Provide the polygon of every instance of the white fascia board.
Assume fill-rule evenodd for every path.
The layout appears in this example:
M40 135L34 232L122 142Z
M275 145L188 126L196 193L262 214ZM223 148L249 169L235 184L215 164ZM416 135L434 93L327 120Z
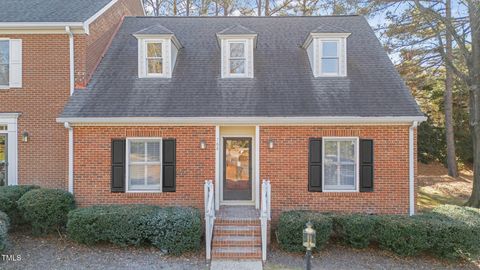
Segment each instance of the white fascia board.
M410 125L413 121L420 122L426 121L426 117L422 116L406 116L390 117L385 117L105 117L65 118L57 118L57 122L62 123L68 123L71 125L158 125L250 125L254 124L259 125L361 125L384 124L388 125L395 124L406 124Z
M182 44L180 42L176 37L174 34L134 34L132 35L138 39L168 39L172 40L173 44L179 49L183 48Z
M92 22L93 22L104 13L109 9L115 4L119 1L117 0L112 0L106 5L92 16L86 20L83 24L85 31L86 34L89 34L89 27Z
M41 30L45 33L53 32L51 33L58 33L58 31L64 31L65 27L69 27L76 32L83 33L84 31L84 24L81 22L0 22L0 31L4 32L29 31L37 31Z
M352 34L350 33L310 33L307 37L302 46L305 50L308 47L315 37L316 38L347 38Z

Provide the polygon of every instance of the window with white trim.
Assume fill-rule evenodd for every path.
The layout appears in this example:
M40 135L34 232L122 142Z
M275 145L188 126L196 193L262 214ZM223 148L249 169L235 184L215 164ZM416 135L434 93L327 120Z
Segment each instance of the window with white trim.
M358 138L323 138L323 171L323 183L324 191L358 191Z
M335 40L321 40L321 75L339 75L339 58L340 60L339 51L339 41Z
M0 40L0 86L8 87L9 85L9 77L10 49L10 44L9 40Z
M162 175L162 139L128 139L127 142L127 187L127 191L137 192L154 191L161 191Z
M247 67L246 46L246 42L244 41L233 41L228 43L228 55L229 53L228 60L229 64L228 65L229 71L229 75L245 75L246 73Z
M145 60L146 66L147 76L152 76L161 75L164 73L163 68L164 67L163 60L163 50L162 46L163 46L162 42L156 41L147 41L145 42L146 62Z

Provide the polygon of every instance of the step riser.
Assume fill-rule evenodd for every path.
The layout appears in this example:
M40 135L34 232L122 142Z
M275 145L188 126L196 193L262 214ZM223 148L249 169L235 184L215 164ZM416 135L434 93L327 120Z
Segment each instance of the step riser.
M215 247L261 247L261 241L257 241L253 242L249 241L213 241L212 246Z
M214 236L259 236L257 237L261 236L261 231L259 230L255 230L237 231L233 231L215 230L214 232Z
M258 226L260 225L260 221L258 219L246 220L227 219L216 219L215 221L215 225L220 225L220 226L224 225L237 226Z

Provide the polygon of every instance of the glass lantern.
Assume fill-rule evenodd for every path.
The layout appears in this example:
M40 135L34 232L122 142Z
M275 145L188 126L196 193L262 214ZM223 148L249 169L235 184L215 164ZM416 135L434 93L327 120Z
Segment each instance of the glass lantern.
M315 247L316 239L316 231L312 228L312 224L313 223L309 222L306 224L306 228L303 231L303 246L306 247L307 250L310 250Z

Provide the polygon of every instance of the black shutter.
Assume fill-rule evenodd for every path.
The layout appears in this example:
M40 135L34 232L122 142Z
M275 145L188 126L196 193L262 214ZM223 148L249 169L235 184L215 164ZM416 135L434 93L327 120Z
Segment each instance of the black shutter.
M175 192L176 188L176 139L163 139L163 147L162 170L163 176L162 191L165 192Z
M374 151L373 140L369 139L360 139L360 154L359 152L360 159L360 192L372 192L374 186L373 182L374 176Z
M125 162L126 154L125 156L126 148L126 141L123 139L117 139L119 140L114 139L111 143L111 192L125 192Z
M312 192L322 192L322 138L311 138L309 141L309 157L308 172L309 176L308 183L308 190Z

